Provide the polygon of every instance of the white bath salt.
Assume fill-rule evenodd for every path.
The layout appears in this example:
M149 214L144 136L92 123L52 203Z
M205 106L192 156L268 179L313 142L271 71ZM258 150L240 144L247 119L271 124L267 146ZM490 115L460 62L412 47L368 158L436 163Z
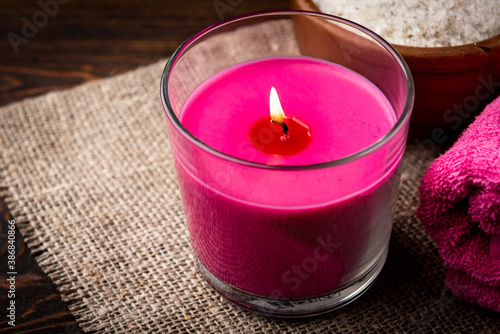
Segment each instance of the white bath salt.
M423 46L432 47L462 45L486 39L500 34L500 0L354 0L313 0L322 12L342 17L358 23L372 30L393 44L413 46Z

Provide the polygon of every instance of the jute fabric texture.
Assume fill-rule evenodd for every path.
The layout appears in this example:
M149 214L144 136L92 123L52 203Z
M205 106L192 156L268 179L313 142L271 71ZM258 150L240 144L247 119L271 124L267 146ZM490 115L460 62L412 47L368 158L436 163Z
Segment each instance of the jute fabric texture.
M162 108L159 96L159 81L166 59L129 73L9 105L0 109L0 189L27 243L41 267L54 282L82 328L86 332L111 333L416 333L499 333L500 327L498 315L456 300L444 287L444 268L437 249L416 218L419 181L435 154L410 144L405 155L401 187L387 262L381 274L371 289L357 300L340 310L318 317L296 320L272 319L248 312L221 298L204 280L195 265L195 258L190 245Z

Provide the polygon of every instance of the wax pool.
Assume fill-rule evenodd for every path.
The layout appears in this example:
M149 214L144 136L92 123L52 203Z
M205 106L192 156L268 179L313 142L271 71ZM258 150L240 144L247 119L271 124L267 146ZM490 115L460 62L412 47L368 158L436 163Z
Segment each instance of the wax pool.
M387 152L380 150L354 163L315 171L303 170L268 170L227 161L193 147L174 150L182 196L193 249L203 265L217 278L241 290L260 295L280 297L305 297L328 292L350 283L372 267L385 251L391 228L392 207L396 197L398 181L397 162L384 171ZM216 150L240 159L274 166L291 166L319 164L349 156L374 143L386 134L396 121L393 109L382 93L366 79L338 65L303 57L288 58L268 58L241 64L223 71L202 83L188 98L180 115L181 124L198 139ZM289 119L295 117L308 126L311 133L310 143L295 154L274 154L261 148L255 141L265 145L273 131L255 135L254 125L269 115L269 92L273 85L277 90L285 113Z

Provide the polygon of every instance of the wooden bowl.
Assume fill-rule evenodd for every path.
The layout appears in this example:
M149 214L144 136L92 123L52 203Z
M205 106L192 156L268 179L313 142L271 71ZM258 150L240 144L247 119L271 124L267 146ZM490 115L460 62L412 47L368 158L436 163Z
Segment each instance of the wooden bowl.
M485 40L470 44L448 47L417 47L392 44L405 60L411 70L415 86L415 102L411 122L413 137L429 137L438 143L443 140L444 133L461 131L494 97L500 95L500 34ZM309 36L303 44L299 39L299 44L304 55L328 54L331 45L327 43L311 43L315 36ZM318 7L310 0L291 0L291 9L310 11L321 13ZM302 27L304 32L311 31L311 27ZM307 24L318 24L311 20Z

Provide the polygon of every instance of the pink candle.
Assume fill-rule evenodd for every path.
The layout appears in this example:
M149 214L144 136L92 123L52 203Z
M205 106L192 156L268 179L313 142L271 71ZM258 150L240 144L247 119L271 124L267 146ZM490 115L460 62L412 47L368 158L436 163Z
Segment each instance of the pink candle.
M278 166L300 166L326 163L349 156L371 145L384 136L396 122L395 113L384 95L365 78L341 66L311 58L295 57L291 58L266 58L238 65L223 71L202 83L186 101L180 115L181 124L199 140L218 151L230 156L251 162L250 165L231 164L218 157L202 153L198 148L185 145L174 149L178 174L190 236L194 250L200 261L215 277L241 290L259 295L281 297L305 297L328 292L351 282L375 265L385 251L391 228L392 208L399 180L396 170L401 154L396 154L396 163L387 163L389 151L381 149L353 162L310 172L308 168L298 168L296 172L287 167L264 170L254 167L251 163ZM275 140L284 135L281 125L270 122L270 87L276 87L289 127L289 140Z
M181 115L181 123L200 140L222 152L243 159L266 164L279 165L305 165L326 162L348 156L370 145L382 137L394 125L396 118L391 106L385 97L372 83L355 73L337 65L323 61L303 57L299 59L295 58L274 58L256 61L229 69L207 80L195 90L185 105ZM284 112L289 117L297 117L307 124L311 130L313 139L308 148L299 154L284 157L252 149L250 131L253 125L264 117L270 121L269 95L271 87L276 87ZM268 132L264 131L261 142L266 142Z

